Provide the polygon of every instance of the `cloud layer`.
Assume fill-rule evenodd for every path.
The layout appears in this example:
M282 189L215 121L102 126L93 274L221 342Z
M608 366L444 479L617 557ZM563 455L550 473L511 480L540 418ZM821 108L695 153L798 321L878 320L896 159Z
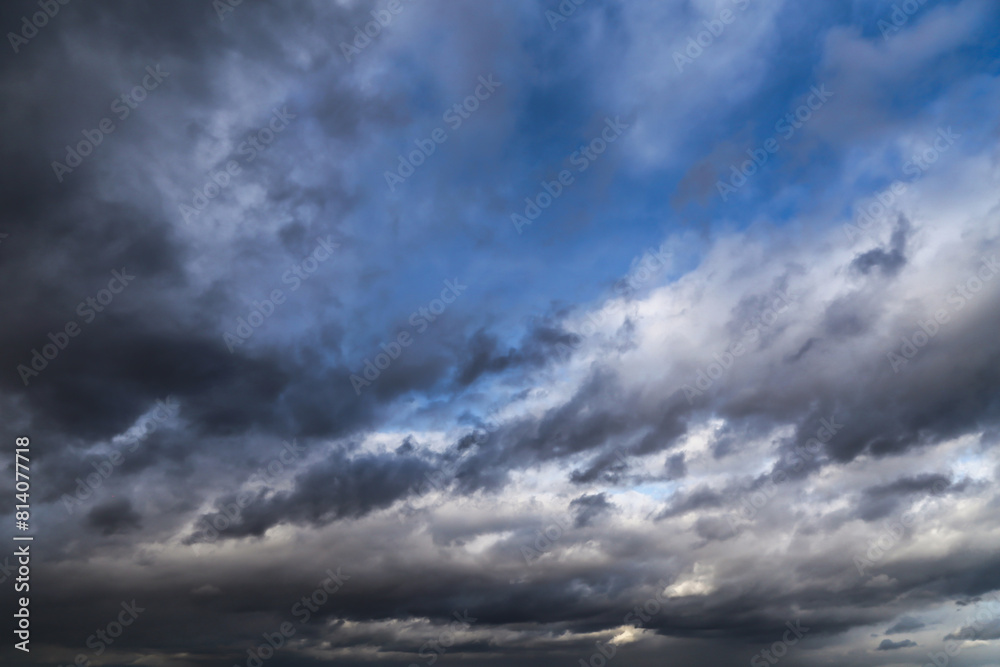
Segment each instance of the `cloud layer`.
M733 1L228 3L67 3L29 38L15 39L0 68L4 141L0 382L4 442L32 438L32 653L0 648L4 664L142 664L166 667L347 664L663 664L699 664L924 665L939 655L969 667L996 667L1000 633L1000 453L1000 264L998 7L985 0L828 5ZM39 5L15 1L0 8L0 23L18 35ZM136 617L113 642L97 638L126 609Z

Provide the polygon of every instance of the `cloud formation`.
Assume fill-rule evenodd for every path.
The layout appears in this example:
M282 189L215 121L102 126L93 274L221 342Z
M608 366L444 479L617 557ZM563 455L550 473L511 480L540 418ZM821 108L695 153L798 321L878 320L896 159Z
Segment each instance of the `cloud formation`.
M1000 326L1000 150L997 6L984 0L929 1L896 26L891 3L613 2L428 2L383 2L100 4L68 3L0 62L5 134L0 235L3 442L32 437L32 653L0 648L4 664L145 664L177 667L245 665L276 632L285 638L265 664L572 664L596 656L623 664L736 664L768 653L788 665L920 665L952 647L970 667L995 665L997 644ZM0 7L0 23L19 36L39 4L18 1ZM122 615L124 605L143 609L112 643L87 639ZM714 185L750 160L745 184L723 199ZM764 162L754 158L784 119L794 130ZM414 171L389 189L384 176L403 157ZM528 227L510 225L529 197L540 210ZM799 118L818 86L834 93ZM596 144L611 118L629 128ZM485 99L475 95L483 80L499 82ZM552 195L564 169L574 180Z

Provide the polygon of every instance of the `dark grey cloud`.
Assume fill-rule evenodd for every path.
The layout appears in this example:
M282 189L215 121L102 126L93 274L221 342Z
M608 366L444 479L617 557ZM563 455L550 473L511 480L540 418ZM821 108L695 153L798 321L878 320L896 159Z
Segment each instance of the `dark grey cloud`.
M723 499L721 494L707 487L703 487L694 490L680 497L667 508L663 510L657 518L669 518L689 513L698 510L708 508L715 508L722 505Z
M141 526L141 515L135 511L130 500L125 498L116 499L94 507L87 515L88 524L105 536L137 529Z
M599 494L583 495L571 501L570 506L576 513L575 522L575 526L579 528L587 526L594 522L600 516L614 511L615 507L613 503L609 502L605 493Z
M667 471L667 479L674 480L682 479L687 473L687 469L685 463L685 454L683 452L671 455L667 459L665 464Z
M902 616L899 620L886 630L885 634L889 635L914 632L925 627L925 624L917 619L909 616Z
M283 522L323 525L332 521L362 517L372 511L388 507L396 501L421 492L421 487L428 485L440 462L406 454L368 455L352 458L339 448L297 475L291 491L258 491L251 494L237 520L220 534L225 537L261 536L271 527ZM240 507L239 498L233 493L220 499L218 513L202 516L203 525L208 526L229 507ZM199 531L202 536L209 531L207 527Z
M885 517L898 510L901 504L907 497L915 495L935 495L943 493L952 487L952 480L944 475L936 474L923 474L914 477L904 478L882 485L871 487L864 490L862 499L859 505L858 516L866 521L874 521Z
M516 348L512 347L502 351L497 337L480 330L470 337L464 350L465 358L459 361L459 368L456 380L460 386L467 386L486 374L496 374L512 368L525 367L537 367L557 358L566 358L579 343L579 335L547 326L542 323L536 323Z
M974 640L987 641L1000 639L1000 621L994 615L991 619L965 626L957 632L947 634L944 638L945 641L954 640Z
M868 251L860 255L852 262L851 267L863 274L869 274L872 270L878 268L885 276L893 276L899 272L906 263L906 254L907 238L910 232L910 223L904 216L900 216L892 235L887 250L879 248Z
M0 61L5 134L0 238L0 407L4 440L32 434L32 518L38 522L31 664L67 664L130 602L145 611L101 659L110 664L234 665L286 620L296 622L297 636L268 665L412 663L460 612L477 618L438 660L503 665L574 664L617 635L620 663L734 664L777 641L796 618L811 629L785 665L843 661L880 662L865 636L889 626L879 650L933 649L936 608L973 610L1000 588L1000 563L988 542L997 508L998 316L992 282L958 309L946 296L998 248L990 153L975 131L997 94L980 30L995 26L995 8L975 0L926 6L892 41L870 32L878 18L829 7L753 6L699 57L688 77L675 76L672 55L713 18L689 3L586 3L552 31L542 2L412 4L404 7L348 64L341 52L384 5L240 3L220 21L213 3L69 3L22 50ZM818 229L815 219L851 208L898 165L891 153L939 122L970 134L914 183L887 242L861 251ZM735 209L718 203L709 174L754 146L760 125L822 73L838 95L771 167L779 186L763 170ZM509 213L612 114L633 127L521 236L509 229ZM398 192L387 192L382 175L492 71L505 86L454 132ZM50 165L109 113L109 103L158 63L170 76L60 184ZM279 107L297 116L189 225L178 211ZM457 275L471 287L360 393L348 379L372 357ZM625 296L613 290L646 243L676 242L678 264ZM885 356L943 305L953 317L897 374ZM232 353L222 337L277 287L288 299ZM855 566L887 522L914 507L919 518L862 576ZM311 252L318 237L336 239L339 250L294 292L282 276ZM26 386L17 370L72 320L82 329ZM301 625L291 610L338 566L351 577ZM77 306L107 287L115 270L136 278L89 322ZM963 617L940 630L947 638L997 641L996 626ZM662 212L664 187L678 209L713 223L696 235ZM0 6L0 25L14 27L39 7L33 0ZM141 435L132 435L168 398L177 408ZM689 401L683 387L712 372L710 385ZM990 665L974 645L964 647L969 664ZM792 299L769 325L778 291ZM64 504L95 473L96 489ZM586 334L588 315L606 315L605 324ZM277 458L292 441L303 449L289 461ZM803 53L798 34L818 35ZM5 665L23 657L0 648Z

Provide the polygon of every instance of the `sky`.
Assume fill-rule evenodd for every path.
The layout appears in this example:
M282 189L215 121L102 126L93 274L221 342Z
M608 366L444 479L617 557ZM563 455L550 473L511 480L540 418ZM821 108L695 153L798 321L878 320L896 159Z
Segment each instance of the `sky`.
M3 665L191 667L711 665L1000 667L1000 120L1000 6L994 0L344 0L16 1L0 5L3 156L0 184L0 424L4 535L0 572L7 625Z

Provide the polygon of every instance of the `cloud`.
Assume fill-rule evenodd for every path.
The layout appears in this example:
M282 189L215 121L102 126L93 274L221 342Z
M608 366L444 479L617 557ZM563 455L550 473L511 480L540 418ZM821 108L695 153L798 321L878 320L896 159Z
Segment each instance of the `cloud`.
M908 648L917 646L917 644L911 640L908 639L904 640L896 641L885 639L879 645L877 650L881 651L896 650L904 648Z
M575 508L576 512L575 526L579 528L590 525L594 520L603 514L612 512L615 506L608 501L606 494L600 493L601 494L583 495L573 500L570 504L570 508Z
M553 32L542 3L521 0L477 5L407 3L349 63L342 54L381 10L359 4L240 4L221 21L210 5L127 6L112 15L97 5L70 3L0 68L7 142L0 192L2 202L0 395L5 441L32 438L32 519L39 526L32 614L37 663L86 650L79 642L133 601L149 610L100 657L110 663L233 665L285 621L297 629L274 663L420 663L446 630L452 640L442 660L536 665L587 660L597 646L614 646L623 664L731 664L775 643L791 621L811 628L785 664L879 664L881 652L968 638L962 659L985 667L996 623L953 616L982 607L1000 585L996 548L1000 354L995 266L1000 244L996 126L983 120L1000 99L993 57L997 7L977 0L930 4L884 41L874 7L730 3L736 18L684 72L673 60L721 11L707 2L587 2ZM730 200L717 197L713 177L774 133L774 124L824 81L836 95ZM392 193L383 177L491 72L504 85L426 158L426 165ZM425 311L455 277L470 286L359 394L349 380ZM509 215L566 169L577 179L521 236L509 227ZM107 115L117 126L61 183L51 168ZM570 156L592 146L605 117L621 115L632 127L583 172ZM170 76L123 120L109 106L158 63ZM903 166L946 126L960 136L918 179L904 178ZM339 566L351 577L300 625L292 610ZM894 181L904 182L879 223L857 237L844 229ZM278 108L296 115L263 149L246 150ZM340 243L337 255L307 271L317 237ZM0 22L15 29L38 3L0 7ZM173 410L142 438L130 438L168 396ZM232 351L223 337L243 320L254 334ZM113 270L136 278L105 304ZM179 210L201 190L207 205L189 222ZM242 169L223 186L217 180L231 159ZM465 611L477 620L466 629L446 629ZM257 314L270 299L281 304L257 325ZM38 370L26 386L19 365Z
M125 498L108 501L91 509L86 516L89 526L100 531L102 535L108 536L120 533L126 533L141 527L141 515L133 509L131 501Z
M925 627L925 624L915 618L908 616L903 616L898 621L885 631L887 635L903 633L912 633Z

